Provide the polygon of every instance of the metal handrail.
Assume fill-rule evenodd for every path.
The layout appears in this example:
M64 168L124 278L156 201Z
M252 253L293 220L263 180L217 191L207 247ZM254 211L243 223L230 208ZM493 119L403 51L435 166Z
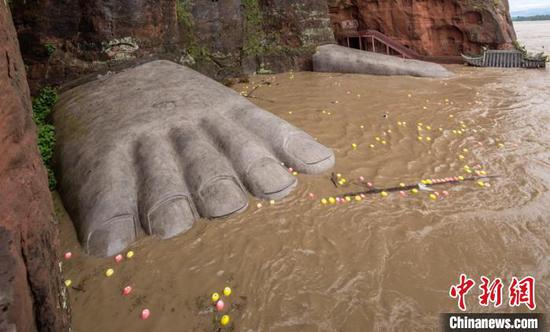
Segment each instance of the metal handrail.
M361 37L372 38L373 42L375 40L387 47L398 53L404 58L417 59L421 59L422 57L414 51L406 47L382 33L378 31L374 30L363 30L359 31L348 32L343 34L342 33L342 37L350 38L351 37Z
M378 31L374 30L365 30L358 32L361 37L370 37L374 38L383 44L391 48L402 55L413 59L417 59L421 57L418 54L412 50L400 44L394 40L382 33Z

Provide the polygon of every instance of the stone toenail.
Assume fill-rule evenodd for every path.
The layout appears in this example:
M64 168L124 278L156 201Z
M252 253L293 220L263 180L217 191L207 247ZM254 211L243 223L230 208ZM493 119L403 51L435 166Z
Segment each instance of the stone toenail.
M247 180L250 188L254 195L263 198L281 198L277 196L284 196L294 187L297 181L295 177L291 175L288 171L277 162L272 159L265 158L253 164L247 174Z
M110 219L103 223L100 228L98 228L90 232L87 241L87 250L89 254L100 256L111 256L116 254L123 250L131 243L136 240L137 235L136 228L136 219L131 215L121 215Z
M291 155L295 158L301 161L307 165L312 165L320 163L332 157L332 151L310 138L298 135L290 137L287 141L285 145L285 151Z
M247 207L248 200L246 195L233 177L219 177L206 184L200 191L200 196L204 213L208 217L214 218L221 217L240 211Z
M149 233L158 235L163 238L169 238L185 231L191 228L196 217L195 215L189 199L185 196L179 196L167 200L161 203L150 211L148 215L149 227Z

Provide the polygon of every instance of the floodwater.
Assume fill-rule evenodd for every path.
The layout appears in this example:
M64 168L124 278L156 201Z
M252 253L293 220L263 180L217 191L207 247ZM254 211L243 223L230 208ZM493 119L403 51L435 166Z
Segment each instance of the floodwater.
M550 304L550 80L549 70L522 70L478 69L455 66L456 77L447 80L419 78L311 73L289 73L251 78L251 82L233 87L238 91L252 91L252 101L313 135L336 152L335 171L348 180L348 187L335 188L328 174L315 176L298 174L299 185L291 195L273 205L251 198L249 210L220 221L199 220L190 232L166 241L148 237L131 246L136 256L117 264L112 258L99 259L83 256L68 218L57 200L63 250L73 252L73 259L63 262L65 278L73 280L69 290L74 331L217 331L209 295L230 285L234 293L224 300L233 325L225 330L246 331L427 331L440 329L440 313L457 311L457 301L449 297L449 288L463 272L478 283L480 276L504 279L504 302L511 277L536 277L536 312L547 312ZM464 166L474 173L484 171L499 178L487 179L483 188L475 182L436 186L440 197L433 201L425 190L415 194L368 195L360 201L323 206L320 199L360 189L367 181L378 187L415 183L422 179L469 175ZM525 306L512 310L505 302L498 310L479 306L477 284L466 298L468 312L500 312L527 311ZM147 307L151 313L149 320L139 320L140 311ZM130 296L120 295L126 285L134 287ZM109 279L103 274L108 267L116 271Z
M523 21L519 22L514 22L514 28L516 32L519 42L525 44L530 52L535 53L543 52L548 54L550 51L550 21Z

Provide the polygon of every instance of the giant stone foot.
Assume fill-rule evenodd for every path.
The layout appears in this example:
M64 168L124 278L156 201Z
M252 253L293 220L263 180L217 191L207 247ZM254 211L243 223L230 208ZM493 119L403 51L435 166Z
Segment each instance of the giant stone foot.
M417 60L403 59L396 56L392 56L345 47L337 45L328 44L318 47L313 57L313 70L319 72L327 72L350 73L380 75L406 75L424 77L447 77L452 76L452 73L439 64Z
M186 67L167 61L155 61L76 87L62 95L54 113L54 120L57 130L57 157L60 173L61 194L75 224L81 243L88 253L101 256L109 256L121 251L144 233L168 238L190 229L197 217L214 218L227 216L246 209L248 201L247 191L258 198L277 199L286 196L296 185L296 180L280 162L304 173L319 173L332 167L334 163L333 152L315 141L312 137L279 118L259 108L230 89Z

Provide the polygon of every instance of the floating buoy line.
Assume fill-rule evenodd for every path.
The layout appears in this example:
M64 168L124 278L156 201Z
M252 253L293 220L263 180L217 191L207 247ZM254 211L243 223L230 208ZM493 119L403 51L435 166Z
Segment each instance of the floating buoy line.
M490 179L499 178L499 176L492 176L485 175L481 176L473 176L467 177L459 176L434 179L421 180L419 183L409 184L405 184L401 183L399 186L383 188L377 188L373 187L367 190L340 194L337 196L352 196L374 194L378 194L384 192L396 192L415 189L420 190L424 190L428 189L432 186L436 186L450 184L457 184L463 182L477 182ZM343 186L336 180L337 176L333 173L331 177L331 181L337 187ZM355 185L360 185L356 183L352 183Z
M351 202L352 200L359 201L367 197L365 195L380 194L383 198L388 197L390 192L399 192L401 197L406 197L408 192L413 194L417 194L421 191L430 192L429 198L436 201L441 194L430 187L434 186L456 184L463 182L475 182L482 188L490 186L489 180L500 176L488 176L485 171L478 171L478 176L471 176L467 177L461 176L457 176L441 178L424 179L417 183L411 184L400 183L399 186L382 188L377 188L370 182L365 183L363 177L359 178L360 183L354 182L349 182L340 174L332 173L330 180L336 188L345 187L351 185L360 186L368 189L360 191L350 192L336 195L321 199L321 205ZM449 191L442 191L443 196L449 196Z

